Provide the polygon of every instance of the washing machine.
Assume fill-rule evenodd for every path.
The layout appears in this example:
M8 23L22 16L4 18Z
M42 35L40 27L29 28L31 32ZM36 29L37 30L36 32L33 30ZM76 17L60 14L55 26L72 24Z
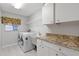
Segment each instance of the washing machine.
M32 42L32 37L33 33L26 32L22 32L24 33L21 33L19 43L18 41L20 48L21 48L23 52L27 52L34 49L34 46Z

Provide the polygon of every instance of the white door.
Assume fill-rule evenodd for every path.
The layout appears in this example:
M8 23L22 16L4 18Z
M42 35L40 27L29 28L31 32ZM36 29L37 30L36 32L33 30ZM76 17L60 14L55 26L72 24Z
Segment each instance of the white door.
M55 19L56 23L64 22L75 21L79 21L79 3L56 3L55 6Z

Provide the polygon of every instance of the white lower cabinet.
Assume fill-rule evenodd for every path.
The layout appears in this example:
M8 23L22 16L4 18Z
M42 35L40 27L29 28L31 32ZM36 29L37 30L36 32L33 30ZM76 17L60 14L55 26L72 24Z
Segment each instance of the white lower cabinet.
M37 52L38 56L79 56L79 51L76 51L72 49L67 48L57 45L51 43L41 40L42 41L38 40L37 43Z
M71 49L63 47L61 47L61 51L59 52L63 52L66 56L79 56L79 51L78 51Z
M49 48L49 52L48 55L51 56L64 56L64 54L57 51L51 48Z
M47 42L43 41L38 39L37 42L37 52L38 56L63 56L63 54L58 52L52 48L50 48L47 44Z
M45 42L46 41L42 41L42 43L38 38L37 43L37 52L38 56L63 56L63 54L56 51L52 48L49 47Z
M48 52L49 56L56 56L57 55L58 56L57 52L52 49L49 49L49 54Z
M43 44L41 43L44 41L40 42L42 41L38 39L37 42L37 52L38 56L48 56L48 47L47 47Z
M38 56L48 56L48 47L47 47L43 45L39 45L41 46L37 47L37 50Z

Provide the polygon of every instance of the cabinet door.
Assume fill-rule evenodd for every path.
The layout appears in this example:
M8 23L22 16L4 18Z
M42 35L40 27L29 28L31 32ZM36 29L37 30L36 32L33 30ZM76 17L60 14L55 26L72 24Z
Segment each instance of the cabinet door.
M37 52L38 56L48 56L48 47L47 47L41 42L44 42L38 39L37 42Z
M37 39L37 46L38 48L41 44L42 46L42 41L39 39Z
M42 41L39 39L37 39L37 55L40 56L41 54L41 49L42 51L41 45L42 47Z
M49 48L48 56L49 55L50 56L54 56L58 55L56 51L52 49Z
M42 49L41 45L37 47L37 54L38 56L42 56Z
M78 51L71 49L63 47L61 47L61 51L65 54L63 55L70 56L79 56L79 51Z
M50 53L48 53L50 57L51 56L64 56L64 54L57 51L51 48L50 47L48 52Z
M55 6L55 22L57 23L64 22L75 21L79 21L79 3L56 3Z
M42 45L40 47L39 45L37 52L39 57L40 56L48 56L48 47Z
M54 4L52 3L47 3L47 5L46 3L42 9L42 16L43 24L53 24L54 22L54 12L53 14L54 10Z

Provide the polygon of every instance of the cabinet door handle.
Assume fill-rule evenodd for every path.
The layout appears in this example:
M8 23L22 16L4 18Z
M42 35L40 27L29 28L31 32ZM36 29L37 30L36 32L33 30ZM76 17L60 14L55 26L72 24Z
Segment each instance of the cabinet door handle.
M55 55L58 56L58 54Z
M59 22L61 20L55 20Z
M44 48L43 46L42 48Z
M40 46L41 48L41 45Z
M59 51L61 51L61 48L59 48Z

